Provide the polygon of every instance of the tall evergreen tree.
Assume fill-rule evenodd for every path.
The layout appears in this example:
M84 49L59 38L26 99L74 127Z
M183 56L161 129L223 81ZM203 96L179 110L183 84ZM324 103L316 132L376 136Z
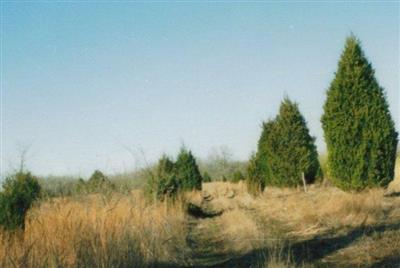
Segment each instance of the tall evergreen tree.
M274 128L275 122L274 120L268 120L267 122L263 122L262 127L262 132L259 140L258 143L257 153L253 156L254 158L252 162L256 167L257 174L263 179L265 184L269 177L270 177L269 172L267 157L268 152L267 151L267 147L270 142L271 137L273 128Z
M314 143L315 139L310 135L304 118L301 114L296 103L289 100L289 98L285 98L281 104L279 114L274 120L263 124L263 132L260 139L257 157L257 164L266 184L280 186L295 186L303 184L302 179L303 173L307 183L312 183L320 173L320 169L316 147Z
M331 179L337 186L343 189L360 189L370 186L385 186L393 179L397 141L397 136L383 89L379 85L375 77L373 68L364 54L359 41L356 37L351 36L347 38L345 47L338 64L337 72L327 92L327 97L324 107L324 113L321 119L328 151L328 172Z
M198 167L195 159L190 150L188 150L185 148L181 148L180 152L178 155L176 163L175 162L176 168L176 173L178 182L180 186L183 190L190 190L194 189L201 190L202 184L202 177Z

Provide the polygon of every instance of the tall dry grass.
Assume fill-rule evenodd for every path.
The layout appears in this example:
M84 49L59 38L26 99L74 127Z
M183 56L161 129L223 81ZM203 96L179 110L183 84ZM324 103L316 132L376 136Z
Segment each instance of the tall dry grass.
M0 267L142 267L165 263L185 263L185 236L181 234L185 227L184 213L181 206L183 202L177 202L174 206L164 203L148 205L139 191L129 195L114 195L107 197L100 195L94 195L83 197L52 199L32 209L27 222L25 232L11 235L0 231Z
M385 189L371 189L357 193L347 193L333 187L319 186L311 186L306 193L301 189L283 189L268 187L261 196L254 198L247 193L246 185L241 182L236 184L220 182L204 183L202 193L198 192L188 193L173 203L147 203L140 190L128 194L114 193L83 196L72 196L45 200L35 206L28 214L25 231L11 234L0 230L0 267L144 267L162 265L195 265L192 257L196 250L188 245L187 238L190 234L200 240L196 245L204 245L210 249L210 254L235 259L256 251L252 261L253 267L309 267L313 263L302 263L300 257L292 255L291 242L311 241L317 237L329 237L359 229L364 226L395 225L400 222L400 197L385 197ZM333 263L352 264L356 266L375 263L393 256L399 256L400 235L397 229L383 229L379 232L363 235L343 249L323 258ZM204 219L188 219L185 205L187 201L195 204L210 212L220 212L216 217ZM396 172L396 182L400 181L398 164ZM196 256L205 259L211 256ZM304 254L298 251L293 254Z
M400 221L400 197L386 197L384 189L369 189L362 192L354 193L345 192L333 187L329 187L321 185L309 187L306 193L302 188L296 189L267 187L265 191L261 196L254 198L248 195L244 184L215 182L205 185L204 190L213 197L212 202L214 209L225 212L215 221L219 225L226 247L238 255L260 249L254 257L254 267L310 267L314 265L307 254L307 250L316 251L324 251L326 246L330 246L328 241L351 241L355 236L360 237L344 247L338 254L327 255L324 260L334 263L359 266L370 265L399 254L398 244L399 230L394 230ZM325 245L319 248L313 246L318 244L315 240L324 240ZM304 244L304 252L299 252L299 244ZM298 244L295 253L291 252L293 244ZM354 255L357 250L363 251L363 254ZM337 239L329 239L333 237L342 237ZM368 241L362 243L357 241Z
M283 224L288 234L303 235L313 235L324 231L347 227L353 228L362 225L369 225L388 220L390 215L395 212L394 208L394 204L386 202L384 195L384 191L380 189L372 189L359 193L347 193L335 188L330 187L312 188L306 193L300 191L296 191L288 189L267 189L264 194L260 197L257 205L255 206L258 213L266 216L266 218L277 220Z
M302 189L267 187L261 196L254 198L247 193L245 185L241 183L237 184L214 182L203 187L205 191L213 196L213 207L219 210L224 210L226 214L232 214L227 219L226 226L234 225L234 221L246 223L248 219L259 220L259 224L263 224L263 220L278 222L285 232L290 231L305 235L311 235L329 229L333 230L337 228L376 224L382 221L397 220L399 215L397 208L399 204L398 200L389 199L384 196L386 190L376 188L354 193L342 191L334 187L316 186L309 187L306 193Z

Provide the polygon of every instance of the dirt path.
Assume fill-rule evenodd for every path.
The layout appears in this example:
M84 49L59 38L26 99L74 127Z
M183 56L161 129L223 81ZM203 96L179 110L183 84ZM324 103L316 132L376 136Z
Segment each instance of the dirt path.
M198 204L190 203L188 207L187 225L188 233L186 240L191 252L192 267L214 267L219 264L224 262L230 258L229 254L226 254L225 249L225 243L224 238L221 234L221 227L219 223L218 218L222 215L223 211L222 210L218 211L215 210L211 201L214 198L209 195L202 194L202 201Z
M400 244L400 211L392 208L399 197L391 197L387 199L381 200L383 209L391 212L390 219L368 225L352 226L339 226L335 228L321 228L316 232L304 232L300 233L290 225L265 212L265 207L260 206L251 198L239 190L235 193L222 187L215 189L210 188L201 193L201 198L195 199L188 210L187 221L187 235L186 239L190 254L190 267L218 267L222 268L251 267L266 267L271 264L276 266L285 267L301 266L306 264L316 267L349 267L353 266L372 267L399 267L398 249ZM263 201L277 202L281 195ZM304 198L312 198L312 195L306 196L300 195L299 200L304 202Z
M196 218L192 216L189 216L188 226L189 230L187 241L188 244L191 249L192 255L193 266L198 267L212 267L229 260L231 256L225 252L224 238L221 236L220 227L216 219L211 218L203 219Z
M236 243L243 244L239 237L236 237L235 234L227 235L225 228L227 227L222 218L224 213L228 213L232 209L217 204L216 198L205 195L206 197L198 204L189 204L187 223L187 236L186 240L191 252L192 267L227 267L231 268L238 267L250 267L255 256L252 256L255 252L253 248L249 248L245 251L238 250L233 239L239 239ZM251 221L255 221L250 213L246 213L246 218L251 219ZM239 218L237 223L234 218L232 223L242 226ZM231 203L236 201L230 199Z

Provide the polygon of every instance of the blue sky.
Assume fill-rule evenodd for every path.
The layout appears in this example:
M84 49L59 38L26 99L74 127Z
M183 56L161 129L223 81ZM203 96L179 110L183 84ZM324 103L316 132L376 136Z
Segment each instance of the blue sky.
M250 3L208 2L80 2L10 2L2 2L2 160L2 175L16 166L19 150L27 145L31 145L26 164L36 174L69 174L86 176L96 168L112 173L129 170L143 162L136 161L124 147L132 148L138 161L142 158L140 150L144 152L148 161L155 161L163 152L174 155L183 142L199 157L206 157L212 149L224 145L230 148L235 158L245 160L256 147L262 121L274 116L285 93L297 102L308 123L312 135L316 136L319 151L325 150L320 120L326 91L333 76L347 35L353 32L361 40L366 54L376 70L377 79L386 91L392 114L399 130L399 2L347 2L326 3L254 2Z

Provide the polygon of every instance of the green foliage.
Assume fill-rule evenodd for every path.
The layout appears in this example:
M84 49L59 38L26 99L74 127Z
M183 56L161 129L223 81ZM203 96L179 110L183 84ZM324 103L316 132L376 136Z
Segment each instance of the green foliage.
M213 181L212 180L209 174L207 173L209 172L204 172L202 178L204 179L202 181L206 183L209 182Z
M232 178L232 182L236 183L242 180L245 180L245 177L242 172L238 170L239 171L235 171L235 173L234 173Z
M305 120L298 109L298 105L287 98L285 98L281 104L278 116L273 120L263 123L263 130L258 145L258 151L256 157L257 168L260 175L264 178L267 185L284 186L295 186L302 185L302 174L304 174L307 183L313 183L317 177L321 175L317 152L314 138L310 136Z
M19 171L15 174L7 178L6 179L2 186L3 190L0 193L0 225L7 229L24 228L25 218L28 209L32 206L33 202L39 198L41 188L37 179L28 172Z
M152 197L152 199L157 199L162 200L167 197L173 199L180 191L185 190L201 189L202 177L197 166L195 159L190 151L182 148L175 163L171 159L165 155L162 156L159 161L155 173L150 174L146 187L146 193ZM211 178L207 175L209 180Z
M386 99L384 91L379 85L374 75L374 70L364 54L359 41L353 35L346 39L346 45L339 61L336 74L327 92L327 97L324 107L324 113L321 119L328 151L328 174L331 180L339 187L345 190L357 190L373 186L386 186L393 179L396 154L397 136Z
M108 182L108 178L100 171L99 170L95 170L91 176L88 181L89 184L96 185L100 185Z
M202 177L198 167L195 159L191 152L184 148L181 148L180 152L178 155L177 160L175 164L176 168L176 174L180 187L184 190L191 190L195 189L197 190L201 190L202 184Z
M248 164L247 171L247 177L246 181L247 189L250 194L254 196L256 196L263 192L265 187L265 180L262 176L260 170L260 166L257 162L257 158L256 154L253 154L250 159Z
M179 185L176 176L175 165L171 159L164 154L159 161L157 166L156 175L151 178L148 183L147 188L147 192L154 198L162 200L166 197L174 197L177 193L179 189Z
M328 178L325 178L325 174L328 174L327 154L319 154L320 172L317 178L318 180L319 178L319 182L321 182L325 179L327 182Z
M86 187L86 182L81 178L79 178L75 186L75 193L80 193L85 191Z
M66 196L79 195L91 193L109 193L117 189L115 185L111 180L99 170L95 170L89 179L86 181L81 178L62 178L64 177L59 178L55 177L39 181L43 187L43 191L50 197L61 196Z
M85 188L87 192L99 192L110 191L114 189L114 185L111 182L108 177L104 175L101 171L97 170L96 169L89 179L86 184L82 184L84 180L80 180L81 185Z

